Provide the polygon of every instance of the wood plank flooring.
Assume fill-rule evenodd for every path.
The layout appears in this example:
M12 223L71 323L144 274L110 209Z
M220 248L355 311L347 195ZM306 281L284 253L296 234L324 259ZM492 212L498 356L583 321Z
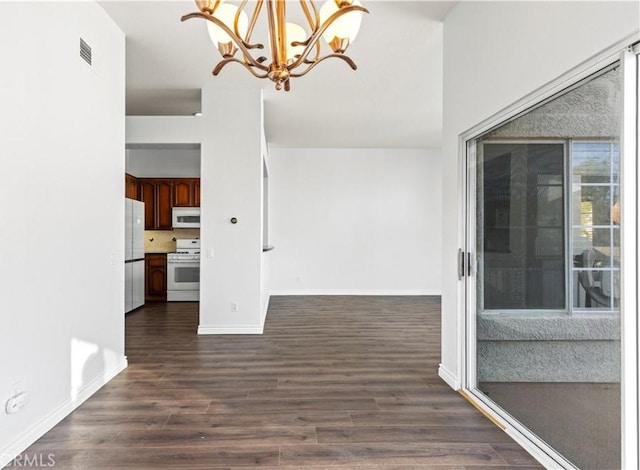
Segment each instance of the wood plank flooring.
M55 454L56 468L91 469L282 469L470 469L541 468L536 461L436 376L440 353L440 306L438 297L272 297L264 335L197 336L198 303L151 304L126 316L126 352L130 366L24 453Z

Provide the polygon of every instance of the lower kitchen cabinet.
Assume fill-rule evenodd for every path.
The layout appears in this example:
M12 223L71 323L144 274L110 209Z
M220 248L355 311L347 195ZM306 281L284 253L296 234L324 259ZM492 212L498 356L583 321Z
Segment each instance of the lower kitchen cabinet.
M167 301L167 258L166 254L145 254L145 301Z

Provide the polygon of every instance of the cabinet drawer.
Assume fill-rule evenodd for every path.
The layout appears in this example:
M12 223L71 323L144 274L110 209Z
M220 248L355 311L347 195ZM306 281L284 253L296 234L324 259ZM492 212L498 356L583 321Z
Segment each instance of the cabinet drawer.
M166 255L162 254L153 254L149 255L149 254L145 256L147 263L148 266L153 267L162 267L166 266Z

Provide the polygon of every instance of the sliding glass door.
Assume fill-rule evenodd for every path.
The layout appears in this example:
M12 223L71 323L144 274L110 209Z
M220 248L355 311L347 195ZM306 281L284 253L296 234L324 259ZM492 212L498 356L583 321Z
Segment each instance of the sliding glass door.
M469 275L467 282L469 351L468 388L498 413L513 422L543 448L553 449L566 464L584 468L621 468L621 260L624 248L620 236L624 228L621 171L621 136L623 109L622 69L616 62L520 114L467 141L467 192Z

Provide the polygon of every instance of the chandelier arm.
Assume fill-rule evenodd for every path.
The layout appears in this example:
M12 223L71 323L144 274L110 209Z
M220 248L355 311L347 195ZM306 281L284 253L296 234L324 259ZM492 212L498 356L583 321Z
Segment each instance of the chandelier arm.
M319 16L317 15L317 11L312 1L310 2L313 7L315 13L316 13L315 17L315 21L307 4L307 0L299 0L299 2L307 20L313 34L317 30L319 21Z
M366 8L355 5L350 5L339 10L330 16L311 37L308 44L303 52L301 53L299 58L288 67L290 70L294 69L304 62L312 49L319 40L321 36L332 23L345 14L354 11L361 11L365 13L369 13Z
M247 31L246 37L244 38L241 36L238 30L239 19L241 13L244 9L248 1L249 0L243 0L239 7L237 8L235 17L234 18L234 31L237 37L241 39L247 49L260 49L264 48L263 44L253 44L249 43L249 39L255 26L257 15L264 0L258 0L257 4L255 8L252 16L250 25Z
M316 50L315 55L313 59L313 62L315 62L320 58L321 52L321 45L320 41L316 41ZM304 60L307 61L307 59Z
M247 0L243 0L240 5L236 10L236 12L234 18L234 23L233 30L236 36L245 42L241 35L240 35L238 27L239 21L239 19L244 7L246 4Z
M252 74L257 78L267 78L268 76L266 73L262 74L257 73L252 66L236 58L232 57L231 58L227 58L220 61L215 67L212 72L213 75L216 76L218 75L224 66L232 62L236 62L244 67Z
M296 78L303 76L314 68L320 63L327 59L332 58L338 58L344 61L350 66L352 70L356 70L357 66L353 60L349 57L342 54L330 54L318 60L313 62L306 62L310 65L301 72L297 73L291 73L290 76Z
M258 0L255 7L250 21L245 40L246 43L249 43L252 34L254 29L257 22L258 17L263 5L263 0ZM247 0L244 0L242 7L246 4Z
M320 14L313 0L309 0L310 3L312 7L314 14L315 22L314 33L320 26L320 22L321 24L320 18Z
M300 2L304 11L312 31L312 35L317 31L319 27L320 21L319 11L317 9L313 0L308 0L312 7L314 14L312 18L307 5L307 0L300 0ZM319 41L316 41L316 49L315 56L313 61L317 61L320 56L321 52L321 45Z
M244 44L247 49L263 49L264 45L259 43L253 44L250 43L250 38L255 27L256 22L264 0L258 0L255 7L247 31L245 39L239 34L238 27L239 18L241 13L244 9L248 1L249 0L243 0L239 7L237 8L236 15L234 18L234 31L238 37L242 40Z
M234 26L233 28L236 36L242 40L245 46L247 46L246 38L243 38L239 31L239 20L240 16L243 11L246 4L248 0L242 0L240 4L237 8L234 17ZM221 64L217 64L213 71L213 75L216 76L220 71L224 65L219 68L217 66ZM247 65L247 58L243 56L243 63Z
M217 18L209 14L200 12L195 12L182 16L181 21L193 18L202 18L212 22L221 28L226 33L227 33L232 40L238 47L249 64L263 71L268 71L268 67L265 66L256 61L251 55L248 49L245 45L242 39L238 38L232 30Z
M320 22L320 17L318 9L317 9L313 0L300 0L300 3L304 12L312 32L311 36L307 40L304 44L291 44L294 45L302 45L306 46L315 32L318 30ZM315 46L316 50L315 56L313 61L317 61L320 56L321 52L321 46L319 41L317 41ZM313 17L308 7L307 2L310 4L313 10ZM304 63L307 63L306 59Z

